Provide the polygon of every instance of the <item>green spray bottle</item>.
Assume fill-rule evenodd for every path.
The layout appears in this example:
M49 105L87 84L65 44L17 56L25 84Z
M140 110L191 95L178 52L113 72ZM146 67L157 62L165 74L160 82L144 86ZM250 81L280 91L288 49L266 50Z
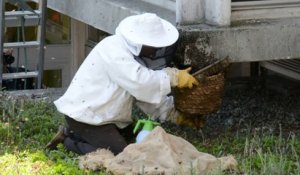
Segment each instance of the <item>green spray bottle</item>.
M154 128L156 126L160 124L160 123L150 120L150 116L148 119L142 119L138 120L137 124L136 124L134 129L133 132L134 133L138 132L137 131L140 127L140 125L143 125L143 128L142 129L138 134L136 138L136 143L140 143Z

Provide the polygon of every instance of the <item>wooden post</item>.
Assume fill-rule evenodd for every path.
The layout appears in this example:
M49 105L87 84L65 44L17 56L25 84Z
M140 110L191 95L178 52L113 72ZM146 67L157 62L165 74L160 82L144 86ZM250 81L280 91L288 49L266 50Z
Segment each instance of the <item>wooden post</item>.
M85 58L85 51L86 37L87 39L86 32L86 25L83 23L77 20L73 19L71 19L71 51L70 68L71 72L70 74L72 78Z

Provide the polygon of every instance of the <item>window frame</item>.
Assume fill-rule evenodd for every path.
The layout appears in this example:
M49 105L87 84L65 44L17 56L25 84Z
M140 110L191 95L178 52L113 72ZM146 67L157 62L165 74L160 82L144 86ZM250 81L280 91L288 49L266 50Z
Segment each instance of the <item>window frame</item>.
M300 17L300 0L267 0L263 1L254 1L236 2L232 2L231 6L232 10L231 15L231 21L245 20L254 19L270 19L287 18Z

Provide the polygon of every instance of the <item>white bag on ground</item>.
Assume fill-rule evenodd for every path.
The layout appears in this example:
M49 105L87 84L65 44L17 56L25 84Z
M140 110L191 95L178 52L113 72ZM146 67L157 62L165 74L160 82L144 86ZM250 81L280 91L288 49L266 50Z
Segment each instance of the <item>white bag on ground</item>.
M92 169L94 170L103 168L117 175L122 174L192 174L204 174L210 171L218 170L233 169L237 169L237 162L232 155L230 156L218 158L206 153L199 152L193 145L182 138L166 133L161 127L157 126L141 143L128 145L122 152L115 156L108 150L102 149L96 151L80 157L79 164L81 168Z

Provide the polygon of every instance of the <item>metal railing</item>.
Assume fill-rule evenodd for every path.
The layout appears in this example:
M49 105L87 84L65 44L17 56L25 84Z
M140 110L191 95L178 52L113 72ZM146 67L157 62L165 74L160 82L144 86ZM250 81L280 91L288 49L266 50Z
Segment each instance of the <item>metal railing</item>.
M1 37L0 38L0 50L2 51L6 48L20 48L24 48L25 53L26 55L26 48L31 47L36 47L39 52L37 58L37 65L36 70L32 71L27 71L27 67L25 65L25 72L4 73L3 66L3 55L1 52L0 61L0 88L2 89L3 80L13 79L17 79L36 78L36 88L40 89L42 86L42 82L44 66L44 54L45 34L46 16L47 0L39 0L38 3L39 6L37 10L34 11L30 9L31 10L24 9L24 6L20 8L22 10L15 11L5 12L5 0L0 0L0 7L1 11L0 16L1 21L0 32ZM22 31L22 41L5 43L5 35L4 35L6 27L20 27ZM24 26L37 26L38 28L37 37L37 41L25 41L25 31ZM18 5L22 6L27 1L23 0L18 0ZM27 56L24 57L27 59Z

